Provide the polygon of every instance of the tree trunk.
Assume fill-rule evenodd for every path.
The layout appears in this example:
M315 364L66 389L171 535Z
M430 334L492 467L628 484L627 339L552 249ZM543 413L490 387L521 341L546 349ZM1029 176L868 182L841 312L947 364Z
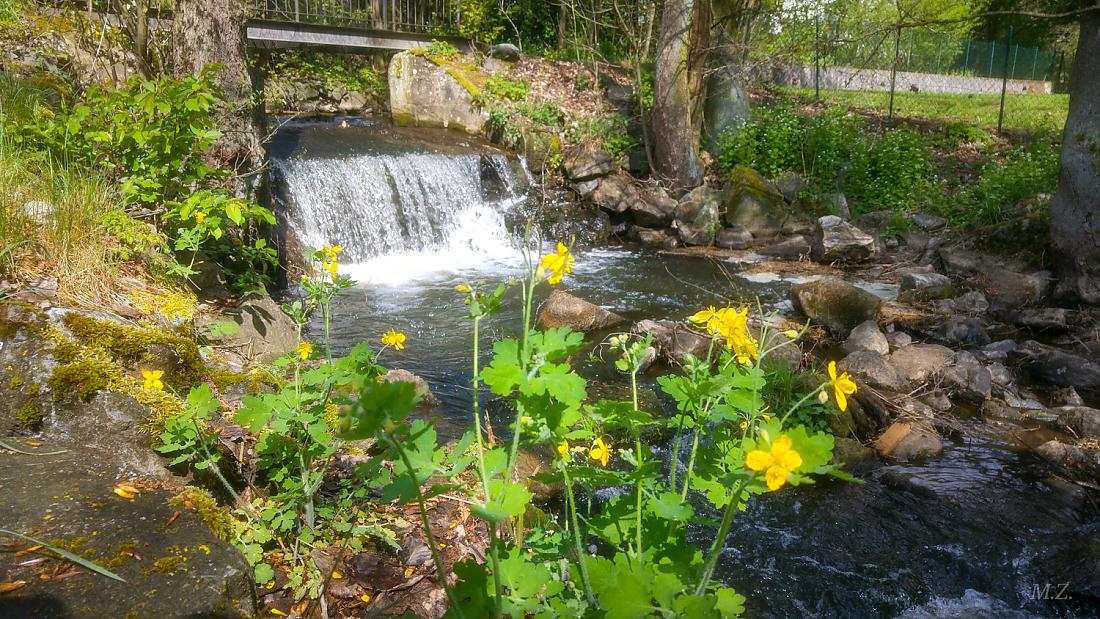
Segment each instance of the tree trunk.
M1064 302L1081 302L1093 305L1100 304L1100 77L1100 10L1082 14L1076 58L1070 77L1070 100L1060 159L1059 187L1051 205L1051 239L1058 279L1057 296Z
M240 172L258 169L264 162L264 150L259 137L262 125L262 116L253 103L253 84L247 59L245 26L247 18L247 8L243 0L178 0L175 6L172 39L172 72L177 77L196 75L206 66L216 64L222 67L214 81L224 93L224 103L216 113L217 126L225 134L215 144L210 153L213 162Z
M745 10L740 2L716 2L715 44L710 57L710 74L707 81L707 92L704 111L704 145L715 155L719 154L719 139L723 133L748 121L750 109L748 96L743 77L742 49L746 45L738 44L743 32L748 33L750 18L744 15Z
M682 193L701 184L704 172L699 152L701 118L699 112L699 92L702 81L698 71L700 59L704 61L710 22L709 0L667 0L664 4L657 48L652 119L654 134L654 166L659 177L669 183L674 193Z

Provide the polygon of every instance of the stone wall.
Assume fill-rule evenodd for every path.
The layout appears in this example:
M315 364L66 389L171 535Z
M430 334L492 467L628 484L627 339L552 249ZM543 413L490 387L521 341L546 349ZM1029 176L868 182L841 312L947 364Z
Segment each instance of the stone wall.
M1003 80L997 78L974 77L959 75L945 75L897 71L896 76L896 92L952 93L961 94L1000 94ZM828 90L890 91L890 70L861 69L849 67L822 67L820 74L820 88ZM775 65L763 70L762 79L778 85L801 88L814 88L815 66L797 65ZM1052 90L1051 82L1045 81L1019 80L1007 80L1007 92L1019 94L1050 94Z

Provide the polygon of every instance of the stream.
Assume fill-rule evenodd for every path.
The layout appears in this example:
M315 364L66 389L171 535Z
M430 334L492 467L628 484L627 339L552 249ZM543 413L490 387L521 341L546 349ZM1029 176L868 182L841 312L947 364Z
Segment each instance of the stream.
M854 472L864 483L825 481L756 498L735 524L719 564L718 577L747 596L749 617L998 617L1098 616L1098 609L1056 599L1057 583L1046 576L1051 559L1073 549L1073 531L1086 522L1070 494L1044 476L1037 462L1014 443L987 430L979 418L958 420L970 430L951 436L942 456L917 465L876 464ZM360 283L334 304L334 352L340 355L362 340L374 342L391 326L409 335L404 351L387 350L381 363L423 376L441 402L441 435L465 429L470 411L471 328L456 284L484 280L488 287L519 273L523 261L506 223L508 214L523 205L532 182L521 162L468 139L440 132L395 130L381 124L337 120L333 122L291 122L279 129L272 149L279 193L292 230L304 244L343 244L348 263L340 268ZM759 300L766 310L790 311L785 278L763 276L739 277L736 264L615 247L577 251L575 271L564 282L567 291L634 320L682 318L708 305ZM487 351L494 340L517 333L520 311L519 291L508 295L502 313L486 321L480 350ZM595 383L621 389L624 383L607 362L591 358L577 362L578 370ZM700 526L690 530L690 540L703 547L709 545L714 529ZM642 386L655 391L654 375L648 375ZM653 445L654 452L667 457L667 445ZM503 430L509 421L502 415L493 425ZM883 296L890 287L871 287Z

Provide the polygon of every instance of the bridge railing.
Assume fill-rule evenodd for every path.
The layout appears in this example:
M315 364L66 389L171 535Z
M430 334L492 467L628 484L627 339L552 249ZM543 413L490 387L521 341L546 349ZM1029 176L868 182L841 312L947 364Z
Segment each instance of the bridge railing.
M461 0L252 0L253 18L267 21L356 28L374 30L425 34L456 35L459 29Z

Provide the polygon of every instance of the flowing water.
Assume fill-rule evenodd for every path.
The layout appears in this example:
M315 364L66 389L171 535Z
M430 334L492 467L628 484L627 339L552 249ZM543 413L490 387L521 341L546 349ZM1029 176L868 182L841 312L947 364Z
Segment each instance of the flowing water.
M1081 602L1058 602L1049 559L1079 550L1075 531L1088 522L1071 495L1042 476L1038 463L1011 442L977 427L952 438L942 457L914 466L882 465L855 471L864 483L827 482L760 497L736 523L720 563L719 576L748 597L751 617L998 617L1097 616L1097 608ZM344 245L349 263L341 269L362 283L336 303L333 328L339 353L364 340L375 341L391 326L409 334L405 351L386 351L385 366L405 368L427 379L442 404L442 425L461 430L469 413L471 328L455 285L481 279L493 285L519 272L522 262L507 223L510 212L523 207L529 179L523 166L501 154L445 133L401 132L378 126L297 123L282 128L275 141L275 166L291 228L302 242L316 246L332 242ZM681 318L708 304L757 298L767 307L785 311L787 280L766 276L738 277L732 265L623 249L580 251L575 270L567 282L569 292L632 318ZM487 323L480 349L516 332L520 311L518 294L511 294L502 312ZM577 365L597 389L625 395L624 386L606 361L591 357ZM714 529L698 526L689 537L699 545L708 546ZM890 294L889 286L868 286L879 294ZM503 413L493 424L502 430L508 422ZM667 446L657 445L654 452L667 458Z

